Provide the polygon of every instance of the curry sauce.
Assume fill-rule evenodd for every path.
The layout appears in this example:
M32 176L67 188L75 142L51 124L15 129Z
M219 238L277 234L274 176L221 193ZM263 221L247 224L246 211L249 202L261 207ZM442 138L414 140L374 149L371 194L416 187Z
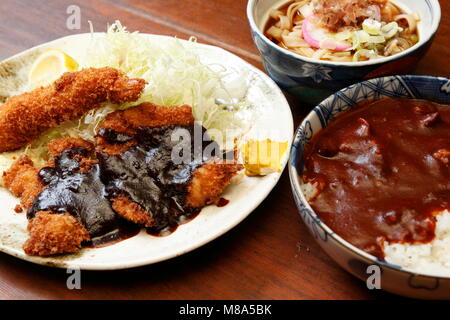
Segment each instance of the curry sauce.
M432 241L435 236L436 214L450 208L450 107L422 100L415 100L386 98L361 104L341 114L322 131L315 135L305 151L303 180L314 185L317 191L309 201L312 207L323 222L339 235L354 245L380 258L384 258L383 245L385 241L396 243L426 243Z

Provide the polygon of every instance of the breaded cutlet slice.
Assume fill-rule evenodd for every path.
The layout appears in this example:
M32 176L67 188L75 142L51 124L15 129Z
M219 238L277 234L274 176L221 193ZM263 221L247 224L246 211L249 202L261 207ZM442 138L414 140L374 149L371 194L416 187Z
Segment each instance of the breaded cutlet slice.
M26 211L31 207L36 196L43 190L44 186L38 176L39 169L34 166L33 161L26 155L18 159L11 167L11 168L3 173L3 181L6 188L15 196L21 198L21 205Z
M123 134L129 135L133 135L138 127L155 127L169 125L193 125L195 120L192 114L192 108L187 105L172 107L160 106L145 102L137 106L128 109L124 111L117 111L108 115L103 123L99 127L99 131L103 129L110 129ZM123 144L109 144L101 135L97 135L96 140L96 144L97 151L101 151L111 155L116 155L121 153L137 142L133 139Z
M81 249L82 242L90 240L89 234L83 224L79 220L68 213L61 214L57 214L50 211L39 211L28 223L29 238L23 246L25 253L29 255L45 256L66 253L72 253ZM4 173L4 180L5 186L14 195L21 198L21 203L24 209L29 210L32 206L35 199L45 188L45 186L39 177L39 169L33 166L33 163L28 156L24 156L14 163L10 169ZM50 153L54 156L59 155L62 151L79 147L87 150L92 153L94 149L93 144L82 139L74 138L63 138L51 141L48 146ZM94 161L90 159L82 159L81 165L81 169L88 169ZM49 161L48 166L53 166L53 159Z
M90 237L88 232L80 221L68 213L60 214L56 214L49 211L39 211L34 218L30 220L28 226L29 238L22 247L27 255L42 256L46 256L67 253L73 253L80 250L84 241L89 241Z
M94 144L86 140L79 138L62 138L53 140L48 143L48 147L49 151L53 158L48 161L48 166L54 166L54 158L61 154L63 151L68 150L74 149L81 148L87 151L87 153L91 155L94 154L95 148ZM75 158L79 157L80 163L80 167L82 173L90 169L91 166L98 163L98 161L93 159L80 156L76 155Z
M59 138L61 139L56 139L49 142L47 146L51 155L55 157L61 153L65 150L69 149L82 148L88 151L89 154L92 154L94 152L95 148L94 144L86 140L79 138Z
M35 167L33 162L26 154L14 162L11 168L3 173L3 181L6 188L15 196L21 198L21 204L23 208L27 210L31 207L33 202L36 197L43 189L44 185L38 175L40 169ZM72 149L78 147L86 149L89 153L93 153L95 147L91 142L78 138L62 138L53 140L48 144L48 148L52 156L55 157L63 151L67 149ZM48 165L52 165L53 159L49 161Z
M226 187L231 183L231 179L244 167L240 164L234 163L227 163L222 160L212 160L197 168L193 173L193 177L187 188L186 204L193 208L199 208L212 203L217 203L219 200L221 195Z
M243 168L238 164L219 163L211 161L196 169L193 173L193 177L187 188L187 193L185 203L186 206L194 209L203 207L209 204L217 203L225 188L231 183L231 179ZM120 195L112 199L112 206L115 211L127 220L145 227L152 227L156 225L151 213L146 212L139 204L133 201L126 195Z
M127 135L133 137L139 127L156 127L170 125L194 125L195 120L192 114L192 108L186 105L169 107L159 106L149 103L145 103L128 109L124 111L117 111L109 115L101 125L98 131L111 129L117 133ZM231 179L244 167L234 161L212 158L194 170L191 180L186 187L186 195L184 205L193 209L200 208L212 203L216 203L220 199L220 195L227 186L231 183ZM122 194L112 199L112 205L114 210L123 217L128 220L146 227L153 227L155 223L151 212L146 212L142 206L135 202L127 195ZM114 156L121 154L137 143L136 140L132 138L124 143L117 144L109 143L103 136L99 135L96 137L97 145L97 151L101 152Z

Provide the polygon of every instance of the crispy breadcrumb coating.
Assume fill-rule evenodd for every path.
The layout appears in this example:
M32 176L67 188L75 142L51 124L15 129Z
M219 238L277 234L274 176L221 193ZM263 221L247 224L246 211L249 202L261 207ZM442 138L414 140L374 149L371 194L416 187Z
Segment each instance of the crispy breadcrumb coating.
M212 203L217 203L225 188L231 183L231 179L237 174L237 172L243 169L243 165L236 163L228 163L222 160L218 160L209 162L198 168L194 171L192 179L187 188L188 192L186 199L186 204L193 208L199 208Z
M63 214L49 211L40 211L29 222L28 228L30 237L24 245L24 251L30 255L46 256L64 253L72 253L80 250L83 242L90 240L89 233L81 221L67 212ZM193 125L195 120L192 115L192 110L190 106L172 107L162 107L148 103L144 103L139 106L122 111L117 111L109 115L99 129L110 128L117 132L126 134L133 135L139 127L146 127L170 125ZM227 161L214 157L194 170L191 180L184 186L186 194L183 205L187 208L199 209L208 204L217 202L221 193L230 183L242 166L234 161ZM38 176L39 170L28 157L24 156L17 161L4 175L5 186L16 196L21 197L22 205L27 211L33 204L34 200L45 187ZM48 148L53 158L48 161L47 166L55 166L55 160L64 150L73 149L80 147L88 151L87 155L82 153L74 155L79 160L81 172L86 171L99 162L93 156L95 150L111 154L118 154L124 151L137 142L133 139L125 144L111 145L99 134L96 139L96 146L89 142L78 138L65 138L53 140L48 144ZM115 212L127 220L145 227L154 227L155 223L152 212L148 212L126 195L119 195L111 199L111 205Z
M15 162L9 170L3 173L3 179L5 187L15 196L21 198L21 204L23 208L27 210L31 207L36 196L43 190L44 186L38 176L39 169L35 168L32 162L28 156L23 156Z
M90 68L75 72L65 73L51 85L39 88L34 91L11 97L0 108L0 152L11 151L22 147L37 138L45 130L58 125L65 121L79 118L90 110L99 107L101 103L108 101L117 104L135 101L140 97L145 85L145 81L141 79L130 79L121 72L113 68L102 68L98 69Z
M89 241L90 237L88 232L79 220L68 213L61 214L57 214L47 211L42 211L37 213L35 217L29 221L28 228L30 236L23 246L25 253L29 255L42 256L46 256L64 253L73 253L80 250L83 241Z
M234 163L227 163L222 160L217 159L205 164L194 171L192 179L187 187L187 193L185 201L186 206L194 209L203 207L209 204L217 203L225 188L231 183L231 179L244 167L240 164ZM112 208L121 216L127 220L145 227L153 227L155 223L151 213L146 211L137 203L133 201L126 195L121 195L112 199Z
M90 142L80 138L59 138L61 139L57 139L53 140L48 143L48 147L49 151L54 157L60 154L65 150L69 149L73 149L79 147L83 148L87 150L89 154L93 153L95 149L94 145Z
M108 128L121 133L128 134L133 134L137 128L141 126L152 127L168 125L189 125L194 124L195 120L192 114L192 108L188 105L169 107L155 105L151 103L145 102L137 106L128 109L124 111L117 111L112 113L107 116L104 122L100 125L99 129ZM136 143L133 139L125 144L115 145L106 143L100 134L97 138L97 150L105 152L111 155L117 155L123 152Z
M90 142L80 138L62 138L53 140L48 143L48 148L52 156L56 157L60 154L65 150L78 148L83 148L87 151L89 155L93 155L95 148L94 144ZM80 164L80 171L85 172L89 170L93 165L98 163L98 161L93 159L80 156L76 155L75 158L79 158ZM52 159L48 162L48 166L54 166L54 159Z
M132 136L138 127L152 127L168 125L193 125L195 120L192 114L192 109L189 105L171 107L159 106L149 103L143 103L135 107L122 111L117 111L108 115L106 119L100 126L99 130L108 128L120 133L126 134ZM233 161L226 161L219 159L211 159L209 162L204 164L193 172L192 179L187 186L186 205L192 208L200 208L206 205L217 202L221 193L230 184L231 180L244 166ZM154 225L154 221L152 217L152 213L147 212L138 204L134 202L127 196L121 195L113 199L113 209L124 218L128 220L146 227L150 227ZM117 155L125 151L137 142L133 139L123 144L110 144L100 135L96 137L97 147L97 151L104 152L110 155Z
M44 256L65 253L72 253L78 251L81 247L81 242L90 240L89 233L80 221L68 213L62 214L54 213L50 211L37 212L35 217L29 221L28 228L30 236L24 246L24 250L27 254L32 255ZM14 195L21 198L22 207L27 210L31 208L35 199L45 188L38 175L39 169L34 167L32 162L26 155L14 163L12 167L4 173L4 178L5 187L11 191ZM59 155L62 151L79 147L85 148L89 153L93 153L94 147L92 143L78 138L62 138L53 140L49 143L48 147L53 156ZM80 165L81 171L86 171L98 161L87 158L82 158ZM53 166L53 159L46 165Z
M120 195L112 200L112 208L124 218L127 220L145 227L151 227L154 225L154 221L151 215L150 215L138 204L132 201L126 196Z

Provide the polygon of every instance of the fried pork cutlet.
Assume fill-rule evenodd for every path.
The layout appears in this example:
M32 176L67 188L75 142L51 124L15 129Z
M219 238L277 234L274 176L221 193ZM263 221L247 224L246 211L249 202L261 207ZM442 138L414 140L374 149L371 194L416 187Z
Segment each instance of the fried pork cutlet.
M39 211L34 218L29 221L28 228L30 236L23 246L25 253L29 255L45 256L66 253L73 253L79 251L82 246L82 242L90 240L89 233L80 221L69 213L57 214L50 211Z
M236 175L237 171L242 170L242 165L236 164L230 164L223 161L217 161L212 160L205 163L194 171L192 179L187 187L186 205L195 208L199 208L211 203L215 203L220 199L220 195L223 191L230 183L232 178Z
M190 106L166 107L145 103L136 107L110 114L102 125L96 138L96 145L82 139L72 138L57 139L50 142L48 148L52 157L44 167L36 168L27 156L21 158L3 175L5 186L16 196L21 197L22 207L27 210L29 238L23 247L26 254L43 256L76 252L86 243L102 243L126 238L136 233L141 226L149 227L151 231L160 232L170 229L195 215L205 205L216 202L226 186L242 167L234 161L224 160L217 144L209 139L205 129L195 122ZM185 161L177 162L172 152L180 145L187 148ZM184 135L181 142L173 139L179 129ZM199 143L193 139L199 132L204 139ZM204 152L210 147L210 154ZM195 156L199 150L201 156Z
M78 251L82 247L82 243L106 236L113 239L114 233L119 231L118 215L112 210L110 203L104 196L105 192L105 187L100 178L100 172L97 160L93 159L94 145L82 139L72 138L55 139L49 143L48 147L53 157L46 166L39 169L35 168L32 163L26 156L18 160L4 175L5 186L15 195L21 197L23 207L27 210L29 238L23 247L25 252L30 255L44 256Z
M78 251L81 247L82 242L90 240L89 233L83 225L80 220L66 212L58 214L48 210L46 211L39 211L29 220L28 229L30 237L23 246L24 251L29 255L35 255L44 256L62 253L70 253ZM46 186L40 176L40 169L34 167L33 163L28 156L23 156L11 166L9 170L5 172L3 177L6 188L10 190L14 195L21 198L21 206L28 211L32 208L35 201L40 194L45 190ZM90 143L82 139L66 138L53 140L48 146L51 153L55 158L65 150L79 148L92 152L95 147ZM48 164L54 166L53 158Z
M45 130L56 126L65 121L79 118L90 110L97 108L104 102L109 102L117 104L136 101L140 96L145 86L145 81L141 79L130 79L121 72L112 68L89 68L77 72L65 73L51 85L39 88L33 91L9 98L0 108L0 152L11 151L22 147L38 137Z
M97 154L108 181L107 187L110 192L114 210L127 220L148 227L164 228L170 225L182 215L187 217L206 205L218 201L220 195L242 166L232 161L226 161L218 154L208 157L203 156L198 160L193 159L187 163L175 164L172 158L172 150L178 142L172 140L172 133L176 130L186 130L192 139L196 127L202 133L200 139L205 135L204 128L194 123L191 106L165 107L144 103L136 107L110 114L101 126L97 138ZM206 146L215 142L201 140L200 145L203 151ZM195 148L194 141L189 141L191 153Z
M89 154L92 154L94 152L95 148L94 144L90 142L80 138L62 138L60 139L56 139L49 142L47 146L50 153L53 157L56 157L64 151L69 149L82 148L88 151Z
M112 155L116 155L121 153L126 150L131 146L136 144L135 139L130 139L121 143L109 143L104 139L111 138L115 140L126 139L127 136L135 134L138 127L154 127L170 125L193 125L195 120L192 114L192 108L186 105L175 107L168 107L160 106L146 102L135 107L130 108L123 112L120 111L109 114L98 130L104 133L97 136L97 150ZM111 134L116 136L112 138Z
M32 205L35 198L42 190L44 186L38 176L38 170L28 156L23 156L13 164L9 170L3 173L3 179L5 187L15 196L21 198L21 204L24 209L28 210Z

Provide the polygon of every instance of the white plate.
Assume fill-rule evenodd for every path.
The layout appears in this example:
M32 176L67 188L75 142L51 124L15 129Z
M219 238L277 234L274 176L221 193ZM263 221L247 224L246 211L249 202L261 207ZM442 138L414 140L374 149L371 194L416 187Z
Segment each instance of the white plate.
M191 251L217 238L237 225L245 218L263 201L279 180L280 174L276 173L263 177L244 177L240 183L231 185L222 196L230 201L228 205L220 208L214 205L205 207L195 219L181 226L171 235L164 237L153 237L142 231L137 236L103 248L84 248L79 253L47 258L28 256L23 252L22 245L28 236L26 230L27 222L25 213L17 214L13 209L19 201L4 189L0 188L1 211L0 216L0 251L33 263L64 268L77 268L89 270L106 270L121 269L156 263ZM290 150L293 133L293 121L290 108L282 92L268 76L236 56L220 48L206 45L186 42L186 45L191 45L194 50L198 50L206 63L216 62L230 70L247 73L249 84L248 98L251 103L258 106L261 111L250 134L254 134L258 131L269 130L267 137L280 141L288 141ZM50 48L60 48L75 58L81 57L89 43L91 36L86 33L56 40L28 50L6 60L0 66L8 65L17 74L25 74L34 58L43 50ZM175 41L173 38L153 35L142 35L158 41ZM288 151L283 161L283 169L287 163ZM0 84L0 95L4 93Z

